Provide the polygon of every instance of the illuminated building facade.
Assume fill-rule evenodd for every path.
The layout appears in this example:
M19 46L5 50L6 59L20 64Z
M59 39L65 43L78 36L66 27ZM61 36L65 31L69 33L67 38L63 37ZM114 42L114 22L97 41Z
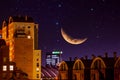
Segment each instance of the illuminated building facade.
M50 65L55 66L59 64L61 60L61 57L62 51L55 51L51 52L47 52L46 55L46 65Z
M41 66L40 68L41 64L41 50L38 50L38 24L35 24L32 18L27 16L21 17L23 16L17 16L13 17L9 17L8 23L7 21L3 21L2 30L2 37L6 42L8 46L9 44L9 55L10 61L15 62L17 67L22 70L26 73L28 74L28 78L31 79L36 79L36 80L41 78Z
M109 57L108 58L107 53L105 57L100 57L102 56L96 57L91 58L93 59L76 59L72 61L70 58L70 61L63 61L60 63L59 70L59 74L58 79L61 80L120 80L120 57L118 57L117 58L116 53L114 53L114 57Z

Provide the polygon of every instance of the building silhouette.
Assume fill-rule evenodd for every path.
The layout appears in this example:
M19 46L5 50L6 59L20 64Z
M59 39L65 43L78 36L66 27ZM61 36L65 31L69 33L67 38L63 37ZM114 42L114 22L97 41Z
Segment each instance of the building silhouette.
M35 23L31 17L25 16L11 16L8 21L3 21L2 28L2 40L3 38L6 42L6 43L9 47L9 61L11 62L15 62L18 70L21 70L25 72L26 73L27 73L29 79L40 79L41 77L41 50L38 50L38 24Z
M15 69L16 66L14 62L10 62L9 59L9 46L7 46L5 40L4 39L0 39L0 80L7 80L12 77L12 74Z
M93 54L92 59L87 59L87 57L79 59L75 58L74 60L71 60L71 57L69 61L63 61L61 62L58 70L59 70L59 72L58 79L61 80L120 80L120 57L118 57L116 56L116 52L114 52L114 57L108 57L106 52L105 54L105 57L100 57L102 56L95 57Z

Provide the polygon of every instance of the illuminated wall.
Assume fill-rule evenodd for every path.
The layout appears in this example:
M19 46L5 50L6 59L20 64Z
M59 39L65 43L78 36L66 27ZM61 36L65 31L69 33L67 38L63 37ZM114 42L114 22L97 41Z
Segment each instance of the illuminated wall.
M3 40L4 38L9 46L9 55L10 61L11 61L15 62L17 67L22 70L25 71L28 75L30 80L31 79L36 79L37 76L34 75L39 75L39 78L37 79L40 79L40 73L41 69L39 66L39 74L36 72L35 71L37 70L33 69L37 66L36 63L36 59L34 58L38 58L34 56L39 53L39 57L39 61L38 61L40 66L41 66L40 57L41 55L40 50L36 50L38 49L38 24L35 24L32 19L31 21L30 18L26 16L27 17L23 17L17 16L19 17L10 17L7 25L5 21L4 20L2 27L2 32Z
M40 61L41 57L41 50L34 50L33 57L33 63L34 61L33 66L33 75L34 79L41 79L41 59Z

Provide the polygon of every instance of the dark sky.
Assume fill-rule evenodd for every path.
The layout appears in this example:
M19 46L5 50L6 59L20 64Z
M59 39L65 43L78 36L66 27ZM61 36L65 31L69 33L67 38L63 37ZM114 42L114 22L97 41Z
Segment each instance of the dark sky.
M42 58L44 63L44 52L47 52L55 50L62 50L63 52L62 56L63 60L69 59L67 58L70 57L80 57L88 55L90 58L92 54L95 54L96 56L100 55L104 56L104 52L108 52L110 57L115 50L120 56L120 0L2 0L0 3L0 25L4 19L8 19L9 16L20 15L27 15L33 17L35 22L39 24L39 47L43 52ZM88 40L82 44L78 45L72 45L66 42L62 37L60 32L61 26L65 31L66 33L75 38L88 38Z

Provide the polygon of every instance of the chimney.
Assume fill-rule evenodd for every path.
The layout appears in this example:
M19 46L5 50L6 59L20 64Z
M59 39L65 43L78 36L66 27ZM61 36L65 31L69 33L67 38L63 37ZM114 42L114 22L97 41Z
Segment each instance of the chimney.
M92 53L92 59L96 58L95 57L94 53L93 55Z
M69 57L69 61L72 61L72 59L73 58Z
M113 55L116 60L117 57L117 52L113 52Z
M82 58L81 56L81 60L84 60L83 56Z
M29 20L28 19L28 16L25 16L25 21Z
M74 60L75 62L77 59L77 57L75 57Z
M108 58L108 53L106 51L105 56L105 58Z
M103 57L100 55L98 55L98 57Z
M89 59L88 58L88 56L85 56L85 60Z

